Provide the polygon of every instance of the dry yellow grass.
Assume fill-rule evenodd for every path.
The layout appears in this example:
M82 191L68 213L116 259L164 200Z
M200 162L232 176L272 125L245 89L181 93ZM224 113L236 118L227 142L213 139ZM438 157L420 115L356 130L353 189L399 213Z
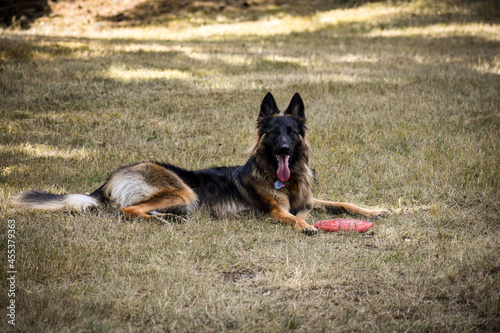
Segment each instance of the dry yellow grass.
M221 11L208 2L148 18L146 23L135 20L143 1L131 1L119 8L113 0L57 1L52 16L36 21L29 30L0 29L0 266L0 328L4 331L312 331L415 331L492 332L500 329L500 134L500 23L487 12L499 13L494 2L478 2L466 6L456 1L423 1L362 4L356 7L336 7L317 0L313 4L257 1L248 9L233 7ZM196 212L185 223L165 225L137 220L127 221L107 207L83 214L32 212L9 207L8 200L23 189L41 189L59 193L82 193L96 189L116 167L150 158L193 169L218 165L237 165L246 161L260 102L267 91L271 91L283 107L297 90L305 100L312 151L310 164L318 173L317 197L388 209L394 214L376 221L372 234L325 234L308 238L265 218L243 215L218 219ZM8 325L9 286L8 235L10 220L15 220L16 326ZM122 14L132 19L115 22L105 18ZM309 222L334 217L316 212Z

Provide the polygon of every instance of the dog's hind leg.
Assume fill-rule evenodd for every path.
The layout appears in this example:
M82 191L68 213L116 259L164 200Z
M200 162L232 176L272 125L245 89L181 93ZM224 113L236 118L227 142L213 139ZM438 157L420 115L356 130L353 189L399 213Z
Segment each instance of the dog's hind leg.
M188 212L196 207L198 200L196 193L173 171L155 162L146 162L120 168L116 171L102 188L102 193L115 207L119 208L121 212L130 217L153 218L162 220L162 213Z
M172 192L167 190L160 190L148 199L140 203L120 208L120 211L126 215L131 217L152 218L157 218L163 221L162 216L163 214L156 212L156 210L175 211L190 210L195 204L197 199L195 193L187 189L183 191Z
M347 213L353 215L361 215L367 217L373 217L387 214L388 212L383 210L369 209L362 208L350 203L326 201L315 199L314 208L321 208L334 213Z
M149 214L153 216L155 218L165 222L168 220L169 221L182 222L187 222L187 219L178 214L170 213L162 213L155 210L154 211L150 211Z

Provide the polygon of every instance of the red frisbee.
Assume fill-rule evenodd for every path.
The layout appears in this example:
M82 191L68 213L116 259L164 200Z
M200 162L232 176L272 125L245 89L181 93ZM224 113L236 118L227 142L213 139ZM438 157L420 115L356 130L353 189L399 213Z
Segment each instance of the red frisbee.
M361 233L366 231L374 226L373 223L367 222L369 221L346 219L339 219L333 220L325 220L315 223L314 228L321 229L328 232L347 231L352 231Z

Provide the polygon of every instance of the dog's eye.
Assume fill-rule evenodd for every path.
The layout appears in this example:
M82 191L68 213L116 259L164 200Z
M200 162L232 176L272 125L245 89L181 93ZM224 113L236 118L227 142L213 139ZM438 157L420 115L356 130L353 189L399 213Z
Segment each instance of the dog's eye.
M292 129L288 129L288 134L290 135L294 135L295 133L296 132Z
M272 133L276 135L279 135L280 133L280 129L278 128L274 128Z

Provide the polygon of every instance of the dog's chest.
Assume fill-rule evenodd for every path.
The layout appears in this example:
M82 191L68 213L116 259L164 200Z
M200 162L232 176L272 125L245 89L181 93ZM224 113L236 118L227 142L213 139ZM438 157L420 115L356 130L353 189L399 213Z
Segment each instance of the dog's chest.
M311 208L313 195L312 194L312 186L308 182L300 181L290 182L290 184L286 184L287 190L286 188L286 193L288 196L290 207L290 211L299 211Z

